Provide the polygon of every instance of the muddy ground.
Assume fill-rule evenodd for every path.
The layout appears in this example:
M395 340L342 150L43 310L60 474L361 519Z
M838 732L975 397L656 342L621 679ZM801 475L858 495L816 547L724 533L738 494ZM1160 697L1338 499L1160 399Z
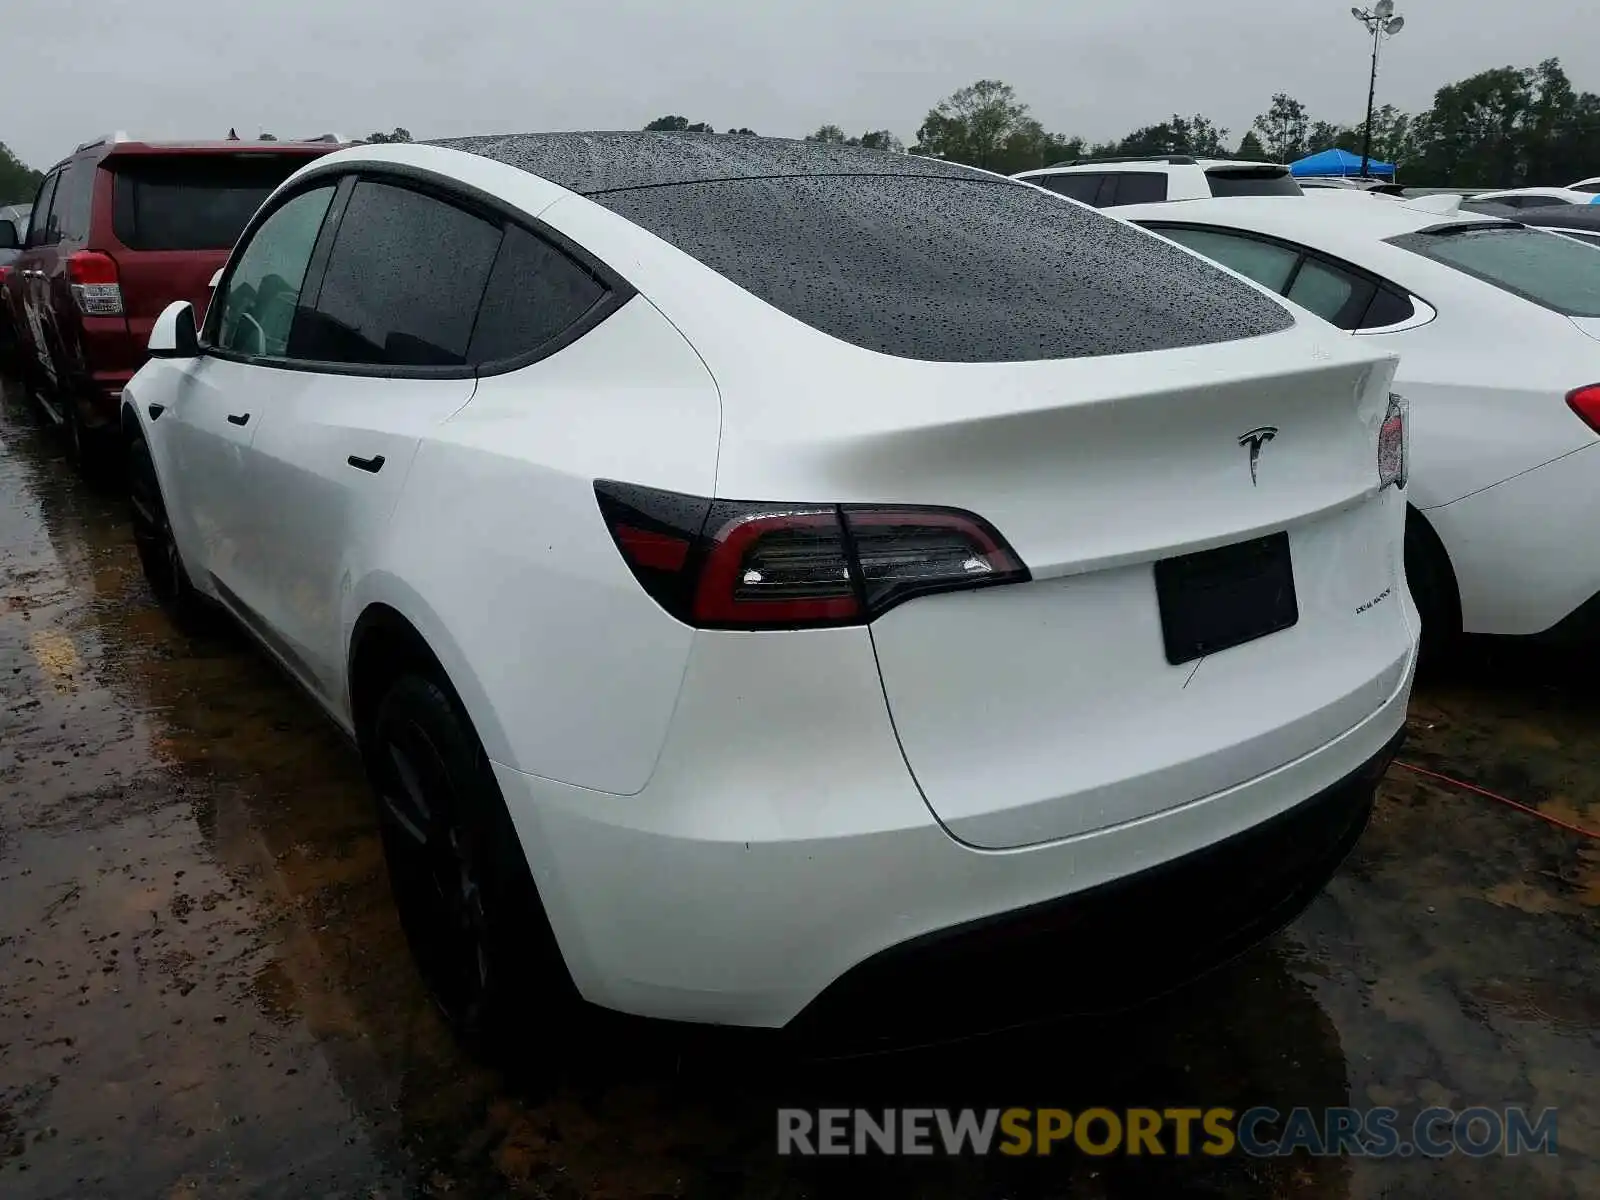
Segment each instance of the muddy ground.
M827 1063L665 1031L609 1033L555 1079L510 1081L461 1057L422 995L391 908L371 810L353 754L302 699L239 639L177 636L145 592L121 503L81 486L32 412L13 394L0 398L0 1197L342 1196L757 1197L1571 1197L1600 1195L1600 844L1399 769L1385 783L1373 825L1326 895L1271 943L1180 993L1119 1021L1063 1025L868 1062ZM774 1108L783 1104L1154 1105L1180 1102L1208 1105L1558 1106L1558 1156L1386 1160L1097 1159L817 1162L775 1157ZM1498 789L1566 819L1600 827L1600 692L1593 667L1495 653L1418 687L1406 759Z

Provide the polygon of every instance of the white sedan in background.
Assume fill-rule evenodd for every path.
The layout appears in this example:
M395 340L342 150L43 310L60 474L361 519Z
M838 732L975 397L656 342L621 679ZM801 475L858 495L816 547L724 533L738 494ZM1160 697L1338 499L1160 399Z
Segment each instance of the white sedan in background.
M1397 204L1289 205L1247 198L1132 207L1117 214L1224 264L1364 339L1401 353L1395 387L1411 402L1413 438L1407 572L1430 639L1444 644L1457 632L1529 636L1560 642L1592 642L1600 630L1600 539L1594 517L1600 499L1600 251L1511 221L1445 211L1449 206L1434 198Z
M1600 200L1600 196L1575 188L1547 187L1525 187L1519 188L1476 193L1471 197L1475 201L1495 203L1515 208L1530 208L1560 205L1588 205Z

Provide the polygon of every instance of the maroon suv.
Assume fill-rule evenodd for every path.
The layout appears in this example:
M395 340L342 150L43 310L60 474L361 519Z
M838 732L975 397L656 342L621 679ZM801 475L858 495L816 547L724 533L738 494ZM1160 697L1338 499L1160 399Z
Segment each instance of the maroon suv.
M120 390L144 362L150 326L169 301L189 300L202 315L209 301L211 276L223 265L238 234L275 185L312 159L340 147L332 138L308 142L140 142L119 135L84 144L47 173L35 200L23 251L11 268L6 295L25 384L66 431L80 463L92 473L112 463L118 445Z

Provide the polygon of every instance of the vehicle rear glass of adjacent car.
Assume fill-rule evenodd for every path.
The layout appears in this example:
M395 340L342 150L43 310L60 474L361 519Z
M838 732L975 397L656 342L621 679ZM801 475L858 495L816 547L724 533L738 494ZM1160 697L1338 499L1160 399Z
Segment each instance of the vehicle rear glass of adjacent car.
M1099 173L1074 172L1032 177L1026 181L1083 203L1093 206L1106 176Z
M231 154L173 154L110 157L105 164L114 174L113 231L118 241L133 251L229 249L251 217L277 185L310 160L305 155Z
M1553 311L1576 317L1600 317L1600 249L1594 250L1544 231L1519 226L1470 224L1463 226L1441 226L1388 239L1394 245L1451 267Z
M1161 239L1021 184L949 177L865 175L730 179L596 193L590 198L674 245L770 305L828 335L883 354L933 361L1000 362L1110 355L1215 343L1271 333L1293 326L1288 309L1222 271Z
M1286 167L1265 166L1221 166L1208 168L1205 172L1212 196L1225 197L1277 195L1303 195L1302 190Z

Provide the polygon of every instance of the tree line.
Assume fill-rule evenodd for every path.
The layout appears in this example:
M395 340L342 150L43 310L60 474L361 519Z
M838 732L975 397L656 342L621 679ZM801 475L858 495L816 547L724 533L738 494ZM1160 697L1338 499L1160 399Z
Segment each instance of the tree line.
M1396 164L1405 182L1415 186L1496 188L1563 184L1600 172L1600 95L1575 90L1557 58L1527 68L1497 67L1437 89L1431 108L1413 115L1386 104L1373 113L1371 151L1374 160ZM1303 102L1279 92L1237 140L1205 114L1181 115L1134 130L1119 140L1098 142L1047 130L1009 84L986 78L956 91L929 110L909 148L910 153L945 159L1007 174L1078 158L1172 154L1289 162L1332 147L1361 154L1366 121L1345 124L1312 118ZM847 136L838 125L824 124L806 139L900 151L907 147L888 129ZM714 126L672 114L650 122L644 129L716 133ZM753 130L732 127L726 132L749 134Z
M1600 95L1576 90L1556 57L1532 67L1497 67L1439 88L1429 109L1412 115L1386 104L1373 114L1372 157L1398 166L1403 181L1415 186L1500 188L1528 185L1562 185L1600 172ZM1312 118L1303 102L1279 92L1237 140L1204 114L1181 115L1134 130L1119 140L1099 142L1047 130L1009 84L986 78L956 91L929 110L909 147L911 153L952 160L1006 174L1085 156L1183 154L1289 162L1332 146L1361 153L1365 122L1346 124ZM29 203L43 177L0 143L0 204ZM807 140L901 152L909 148L886 128L849 135L837 124L823 124ZM713 124L665 114L644 129L715 133ZM383 143L412 141L410 131L398 126L388 133L375 132L363 140ZM752 128L738 126L725 129L728 135L754 135Z

